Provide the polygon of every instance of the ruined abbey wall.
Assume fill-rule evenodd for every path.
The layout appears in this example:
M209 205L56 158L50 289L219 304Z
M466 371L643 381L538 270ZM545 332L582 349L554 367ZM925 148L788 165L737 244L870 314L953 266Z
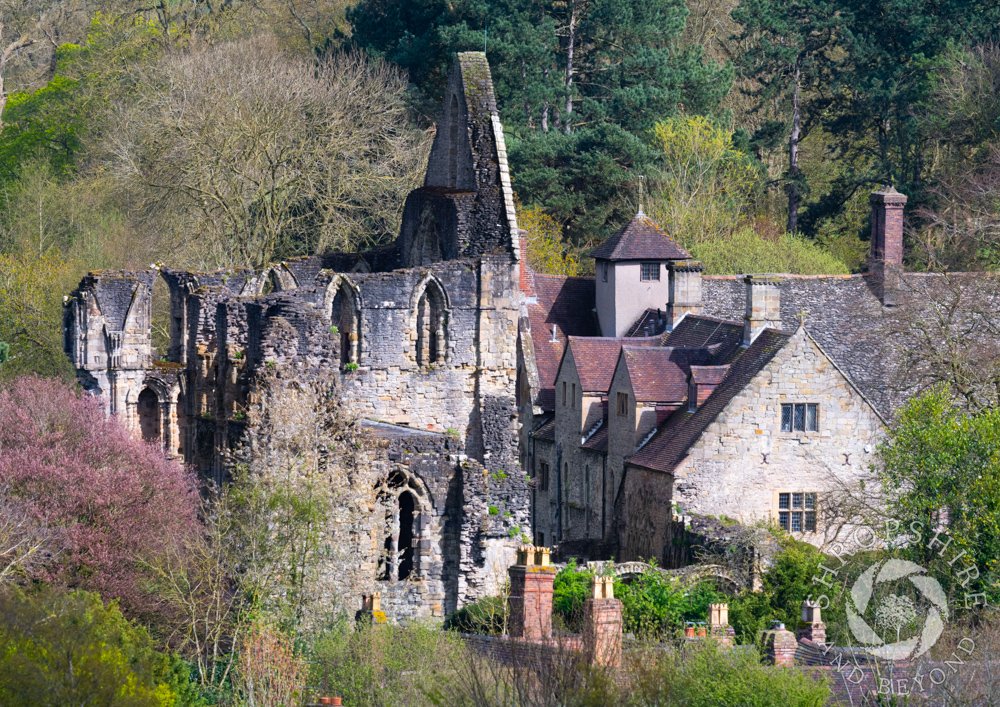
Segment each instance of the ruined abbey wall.
M381 442L366 451L365 465L399 500L399 519L414 556L413 568L380 577L381 519L372 517L372 483L361 483L347 506L351 543L343 557L333 558L326 574L340 592L359 596L381 590L386 612L397 617L440 616L481 595L495 592L523 534L531 533L526 478L518 463L516 403L517 334L521 307L518 237L502 133L485 56L463 53L453 71L424 186L409 195L399 238L393 246L362 254L334 254L290 260L260 271L185 272L164 267L144 271L91 273L66 300L66 347L84 388L104 401L107 411L143 437L217 482L225 482L227 452L248 434L246 410L255 402L257 380L270 369L288 370L300 378L336 371L339 393L351 413L366 421ZM153 282L162 276L170 293L169 345L154 352L151 332Z

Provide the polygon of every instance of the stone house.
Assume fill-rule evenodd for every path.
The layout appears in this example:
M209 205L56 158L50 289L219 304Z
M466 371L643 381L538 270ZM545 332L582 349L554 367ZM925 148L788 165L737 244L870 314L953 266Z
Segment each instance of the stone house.
M521 253L503 136L489 70L483 53L459 54L448 83L424 184L407 197L400 234L393 245L364 253L315 256L281 262L263 271L186 272L164 267L137 272L91 272L65 302L65 345L82 385L137 434L217 481L225 479L227 450L247 433L245 412L261 374L274 370L294 379L334 371L345 407L361 418L373 441L365 466L378 471L378 483L357 487L351 509L374 509L386 502L397 527L388 538L380 511L359 512L349 564L367 576L345 590L349 611L360 597L379 591L389 616L440 616L479 596L495 592L529 523L526 477L519 467L515 400L518 330L524 300L519 286ZM166 351L154 351L151 334L153 283L161 277L169 289L170 341Z
M904 196L889 188L872 194L872 250L867 273L848 276L703 276L702 268L642 213L594 252L597 275L591 280L528 274L528 315L522 323L535 350L536 366L531 386L518 392L522 423L522 459L536 481L532 506L535 541L556 544L561 554L620 559L655 558L667 565L685 514L720 516L743 522L767 520L820 547L844 531L835 499L847 490L856 489L867 474L884 427L907 398L942 377L934 365L946 344L986 360L996 357L1000 294L992 275L971 273L943 275L906 273L901 263ZM537 481L543 468L549 478L545 491ZM552 470L557 470L557 491L553 493ZM563 386L568 386L568 405L562 399ZM544 328L544 349L537 344Z

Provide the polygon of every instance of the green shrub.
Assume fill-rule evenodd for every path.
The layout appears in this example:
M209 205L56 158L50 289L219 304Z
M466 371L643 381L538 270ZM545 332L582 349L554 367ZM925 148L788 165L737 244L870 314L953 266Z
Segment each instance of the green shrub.
M737 230L730 235L688 245L692 255L702 262L707 274L776 273L815 275L824 274L849 274L849 268L829 252L814 242L798 236L783 234L774 239L762 237L748 226Z
M344 704L356 706L373 705L411 705L428 703L427 696L460 663L465 649L460 638L436 627L414 624L403 627L390 625L370 626L353 630L348 624L340 624L326 631L313 644L311 654L312 674L310 682L322 695L342 695Z
M504 634L507 625L508 609L506 597L500 596L485 597L463 607L448 617L445 623L446 629L463 633L494 635Z
M578 568L575 560L571 560L556 576L553 583L553 616L557 623L569 631L576 632L582 630L583 609L585 601L590 595L594 572L588 569L582 569Z
M157 651L147 631L125 619L114 603L106 605L97 594L77 590L67 591L51 587L28 593L10 587L0 594L0 704L13 706L79 704L124 705L203 705L190 679L190 668L184 662Z
M740 705L744 707L820 707L826 704L830 694L828 684L798 671L761 664L759 654L754 650L723 650L711 641L700 641L681 650L649 651L631 657L627 669L633 678L630 685L629 703L636 704L681 705L688 707L716 707L722 705Z

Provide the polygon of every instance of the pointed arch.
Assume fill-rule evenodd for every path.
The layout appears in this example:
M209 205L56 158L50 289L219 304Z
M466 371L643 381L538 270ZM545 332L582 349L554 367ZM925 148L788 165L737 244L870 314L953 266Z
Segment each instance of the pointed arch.
M402 581L419 577L422 564L425 560L423 554L426 549L421 541L427 525L431 508L426 488L419 479L407 471L396 469L376 487L377 502L384 512L384 524L380 527L381 537L376 579L383 581Z
M362 303L359 289L345 277L337 276L331 282L327 290L331 323L331 334L339 339L340 363L342 367L351 364L360 364L362 352Z
M446 292L440 281L432 276L427 276L417 288L414 309L414 325L416 332L416 346L415 357L418 366L425 367L446 362L448 349L448 322L450 309Z

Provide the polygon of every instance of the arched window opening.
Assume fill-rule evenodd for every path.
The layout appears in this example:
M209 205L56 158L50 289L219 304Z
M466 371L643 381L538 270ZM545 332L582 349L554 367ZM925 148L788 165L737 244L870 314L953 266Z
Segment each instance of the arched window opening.
M428 366L432 364L443 363L446 358L447 343L446 338L446 318L445 299L442 290L435 282L430 281L417 303L417 363L421 366Z
M390 476L387 482L378 492L379 505L385 509L385 524L383 530L384 535L376 578L381 581L402 581L416 575L419 568L420 511L415 491L409 485L409 480L405 475L397 471Z
M141 434L144 441L151 442L159 442L161 438L161 416L158 396L149 388L144 388L139 395L137 401L137 409Z
M340 342L340 362L342 366L359 363L360 357L360 310L357 295L347 283L341 282L333 302L331 318Z

